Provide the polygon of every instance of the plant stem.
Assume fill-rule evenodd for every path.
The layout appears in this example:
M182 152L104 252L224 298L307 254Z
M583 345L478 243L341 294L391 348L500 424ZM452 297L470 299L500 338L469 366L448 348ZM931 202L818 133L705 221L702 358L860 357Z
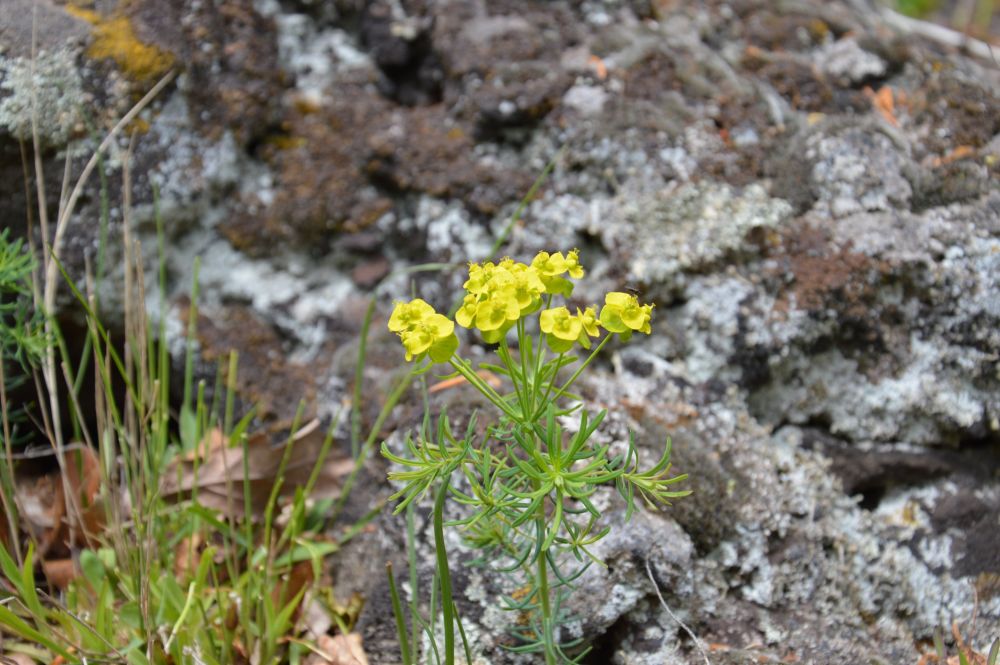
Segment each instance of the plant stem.
M516 421L521 422L521 416L516 412L487 384L459 357L455 354L449 361L452 366L498 408L507 415Z
M536 574L537 590L542 616L542 627L543 633L542 638L546 665L555 665L557 661L553 652L554 637L551 631L553 625L548 578L546 552L539 551L537 557L537 570ZM536 537L539 543L544 542L544 533L546 526L546 519L543 501L539 506L536 518Z
M448 482L447 477L441 484L436 497L434 509L434 533L438 572L440 581L445 643L444 651L445 659L445 665L454 665L454 610L450 574L444 538L443 525L443 509L448 490Z
M528 401L526 381L524 386L520 386L516 378L516 373L514 365L506 339L504 339L498 349L498 354L508 371L521 409L521 412L525 414L531 412L531 407Z
M583 371L603 348L612 337L613 333L609 333L605 337L590 354L587 358L567 381L564 385L557 389L552 396L553 401L562 396L577 379Z

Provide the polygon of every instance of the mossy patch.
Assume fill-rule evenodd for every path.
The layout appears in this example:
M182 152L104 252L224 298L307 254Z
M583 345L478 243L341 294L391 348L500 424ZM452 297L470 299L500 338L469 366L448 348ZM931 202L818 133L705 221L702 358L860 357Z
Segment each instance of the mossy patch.
M65 8L67 12L92 24L92 41L86 52L87 56L96 60L112 60L129 79L140 84L149 84L163 76L173 65L175 60L172 54L140 40L136 34L129 19L122 15L103 16L95 11L70 5Z

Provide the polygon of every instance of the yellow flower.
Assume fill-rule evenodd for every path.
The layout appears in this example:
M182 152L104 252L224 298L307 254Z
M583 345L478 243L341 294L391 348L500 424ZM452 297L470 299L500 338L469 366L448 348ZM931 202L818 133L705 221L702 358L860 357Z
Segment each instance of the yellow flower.
M586 349L590 349L591 343L589 337L598 337L600 334L599 327L600 323L596 315L595 307L588 307L582 313L578 307L576 317L581 323L581 331L578 340L582 347Z
M506 332L520 319L538 310L542 305L543 295L572 295L573 283L559 275L567 274L574 278L583 277L584 271L579 263L577 250L572 250L565 256L561 253L539 252L529 265L506 257L497 262L469 263L469 276L463 285L467 292L455 316L455 321L462 327L479 329L488 343L500 341ZM567 309L566 315L572 318Z
M488 343L498 342L517 320L538 309L541 304L541 296L545 291L545 286L538 274L533 268L506 257L498 263L469 264L469 277L464 286L468 292L456 314L456 322L463 327L479 329Z
M577 316L580 320L586 333L590 336L596 337L600 335L598 327L600 324L597 318L596 313L595 306L586 307L586 310L582 312L577 307Z
M621 334L622 340L627 340L634 331L651 334L650 322L653 305L649 304L640 305L636 297L626 293L616 292L609 292L605 298L605 306L601 309L600 320L602 326L610 332Z
M581 279L584 275L584 269L579 263L578 257L579 251L575 249L567 252L566 260L567 270L571 278L576 279Z
M543 251L538 253L532 261L531 266L537 273L545 288L545 293L556 295L571 296L573 289L573 284L568 280L559 276L570 270L570 276L583 275L583 271L578 262L578 254L575 250L570 253L569 260L559 252L552 254Z
M455 317L456 322L463 327L468 328L472 327L474 321L477 313L480 300L478 296L470 293L465 296L462 304L456 312Z
M559 353L567 351L572 347L573 343L578 341L583 332L583 324L580 318L572 315L566 307L558 307L541 311L539 323L542 332L546 334L546 340L552 350Z
M533 259L530 266L535 269L540 276L546 277L557 276L565 273L568 269L568 264L560 251L553 254L544 251L540 251Z
M389 320L388 327L391 332L400 333L411 328L422 320L427 316L434 313L433 307L423 300L418 298L411 301L409 303L397 302Z
M388 324L390 331L396 332L400 337L406 352L406 360L410 361L421 358L425 353L435 362L446 362L458 347L458 340L454 332L454 322L443 315L438 313L427 303L419 298L407 303L397 302Z
M516 321L520 315L520 308L512 289L506 289L493 294L488 299L479 303L475 319L475 327L484 332L498 330L507 323Z
M545 286L537 271L522 263L514 263L509 270L514 280L513 285L516 298L521 311L521 316L527 315L537 309L541 303L541 296L545 291Z

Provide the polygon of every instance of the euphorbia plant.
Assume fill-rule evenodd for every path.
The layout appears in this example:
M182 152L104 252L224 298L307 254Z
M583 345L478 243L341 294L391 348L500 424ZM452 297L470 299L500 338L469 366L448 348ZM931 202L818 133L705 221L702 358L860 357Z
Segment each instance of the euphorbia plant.
M609 532L591 498L601 485L614 484L626 503L626 519L632 515L637 493L651 510L689 492L671 489L687 476L670 476L669 440L658 463L641 472L632 436L621 454L612 455L609 446L590 441L607 412L590 413L570 388L614 335L627 341L635 331L650 335L653 305L639 303L635 295L608 292L603 305L571 309L563 302L572 295L574 280L585 276L576 250L565 253L540 252L528 265L506 258L497 263L470 264L465 297L452 320L421 299L395 305L388 328L400 336L408 361L418 363L421 371L445 362L485 396L500 412L480 441L471 422L459 440L444 414L433 428L428 415L418 436L406 438L407 456L394 455L383 443L382 454L406 469L388 474L406 485L392 497L401 500L397 513L432 487L436 487L435 532L441 534L443 505L446 495L467 507L467 516L448 525L462 527L467 543L484 551L479 561L524 578L526 585L506 600L507 606L529 620L514 630L521 642L514 650L542 652L547 664L577 661L584 653L566 654L575 644L560 643L558 626L565 620L562 604L574 581L593 562L601 563L589 549ZM460 353L455 324L478 331L486 343L495 345L499 363L480 363L479 367L506 377L513 391L504 394L492 387ZM443 538L436 537L444 614L445 660L451 664L454 647L450 582ZM589 353L581 362L572 351L578 346ZM562 370L580 362L567 378ZM577 421L574 427L563 426L568 417Z

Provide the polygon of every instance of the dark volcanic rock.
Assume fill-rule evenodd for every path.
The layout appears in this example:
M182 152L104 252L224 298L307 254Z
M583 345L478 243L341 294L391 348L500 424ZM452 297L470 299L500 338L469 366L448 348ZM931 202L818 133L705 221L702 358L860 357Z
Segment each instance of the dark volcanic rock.
M275 135L260 150L262 156L272 166L276 175L274 185L264 196L260 191L247 192L244 212L235 214L223 224L222 231L235 247L251 255L267 255L276 244L302 248L317 253L325 253L338 231L357 231L370 226L392 208L392 203L369 184L363 173L366 146L364 128L388 111L384 101L365 87L355 87L350 98L323 109L306 108L289 113L281 135Z
M166 3L142 1L127 3L127 13L141 38L175 55L186 76L184 83L194 126L212 136L226 130L232 131L239 142L244 144L260 138L277 119L286 77L279 65L276 30L273 20L260 15L250 0L220 3L188 1Z

